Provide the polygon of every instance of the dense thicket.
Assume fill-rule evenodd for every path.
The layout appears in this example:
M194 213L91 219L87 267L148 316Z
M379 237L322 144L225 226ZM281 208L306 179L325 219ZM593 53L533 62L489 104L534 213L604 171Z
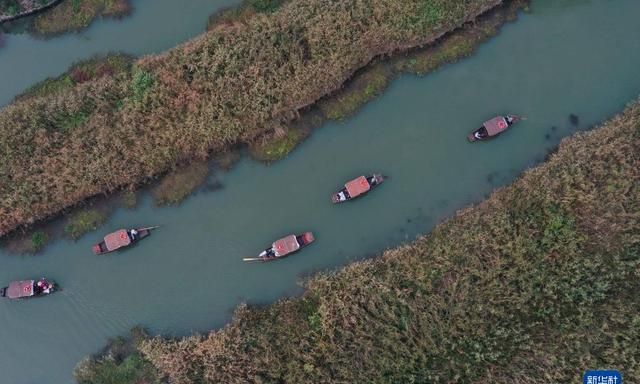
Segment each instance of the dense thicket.
M178 162L207 155L241 142L249 141L296 116L297 111L336 89L359 68L377 55L428 42L501 2L497 0L313 0L297 1L288 1L274 12L258 14L241 22L226 21L202 36L162 55L143 58L125 69L108 67L76 77L68 76L14 102L0 112L0 236L19 226L53 214L90 196L142 181L166 171Z
M622 370L626 380L640 377L640 204L640 103L635 104L600 128L563 141L559 149L545 164L529 171L512 185L495 192L488 200L437 226L432 233L409 245L385 252L380 258L352 264L338 272L313 278L305 295L301 299L285 300L264 309L238 308L233 323L218 332L172 341L157 338L142 343L142 353L175 383L448 383L452 382L503 383L580 382L585 369L606 368Z

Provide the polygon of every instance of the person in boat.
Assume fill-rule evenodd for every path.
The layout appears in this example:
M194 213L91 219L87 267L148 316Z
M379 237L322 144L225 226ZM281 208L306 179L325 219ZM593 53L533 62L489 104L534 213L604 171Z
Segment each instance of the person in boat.
M505 118L506 121L508 126L510 126L515 122L516 118L512 115L507 115Z
M474 136L476 139L481 140L487 137L488 135L487 129L483 126L481 128L477 130L474 134Z
M35 285L35 290L34 290L36 294L47 293L50 287L50 285L45 279L41 279L40 281L39 279Z
M135 241L138 234L138 231L135 229L131 229L129 233L130 237L132 242Z
M340 202L348 200L350 197L349 193L347 192L346 188L343 188L342 190L337 193L338 201Z

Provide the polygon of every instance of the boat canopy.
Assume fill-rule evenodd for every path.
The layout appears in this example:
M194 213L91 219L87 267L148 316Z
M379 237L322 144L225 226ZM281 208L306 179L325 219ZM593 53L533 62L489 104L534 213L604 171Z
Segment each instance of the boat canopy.
M130 245L131 241L126 230L122 229L107 235L104 238L105 244L108 250L112 251L125 246Z
M486 129L489 136L494 136L498 134L507 129L508 125L504 117L500 116L497 116L485 122L483 125Z
M30 297L34 295L34 280L28 280L24 281L15 281L10 283L7 290L5 294L10 299L26 297Z
M361 176L344 184L347 190L347 191L352 198L369 191L370 187L369 183L365 176Z
M283 256L287 254L298 250L300 247L295 235L292 235L285 237L274 242L272 245L276 256Z

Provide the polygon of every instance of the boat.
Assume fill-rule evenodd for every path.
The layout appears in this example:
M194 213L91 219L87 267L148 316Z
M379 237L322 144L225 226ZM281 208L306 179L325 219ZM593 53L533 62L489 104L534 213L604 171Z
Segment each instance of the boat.
M54 283L44 278L37 280L12 281L7 287L0 288L0 297L5 297L9 299L19 299L43 296L53 293L56 289Z
M315 239L312 232L306 232L299 235L290 235L275 241L271 246L260 253L258 257L246 258L242 259L245 261L270 261L275 260L296 252L312 243Z
M486 140L490 138L494 137L498 135L506 130L514 124L522 120L522 117L517 115L507 115L505 116L497 116L483 123L481 127L476 130L468 135L468 139L470 142Z
M145 238L150 235L152 229L158 228L158 226L153 227L128 229L120 229L105 236L102 242L93 245L92 249L95 254L103 254L115 251L132 245Z
M384 182L385 177L380 174L374 174L368 177L361 176L346 183L342 189L332 195L332 203L339 203L351 200L367 193L372 189Z

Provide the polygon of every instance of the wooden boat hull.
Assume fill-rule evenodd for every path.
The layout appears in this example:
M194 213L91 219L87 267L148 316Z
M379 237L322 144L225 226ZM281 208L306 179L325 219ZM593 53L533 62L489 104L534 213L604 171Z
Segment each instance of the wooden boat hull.
M131 242L131 244L125 247L112 250L109 250L106 245L105 240L98 243L93 246L93 250L94 254L100 255L109 253L128 248L136 244L141 240L147 237L152 233L150 229L143 228L141 229L137 229L138 232L136 240Z
M36 280L27 280L25 281L17 281L11 282L9 286L0 288L0 297L4 297L8 299L15 300L21 300L45 296L47 296L53 293L57 290L55 282L51 281L45 280L49 285L49 288L45 291L37 291L34 282ZM23 285L28 282L30 282L28 292L22 292ZM16 288L18 288L21 292L17 292Z
M365 195L369 193L369 192L377 187L385 181L385 177L380 174L374 174L366 178L369 179L371 178L375 180L375 184L370 184L370 190L365 193L359 195L354 197L349 196L347 199L343 200L340 199L339 195L342 191L343 194L346 190L346 188L342 188L342 189L332 194L331 199L333 204L337 204L342 203L353 200L357 198Z
M295 250L282 255L272 256L262 256L266 252L273 247L268 248L256 257L252 258L246 258L242 260L247 261L260 261L265 262L277 260L291 255L298 252L309 245L315 241L315 237L314 237L312 232L306 232L295 237L298 239L299 248Z
M482 138L478 139L475 135L476 132L485 127L484 125L481 127L475 130L468 135L467 138L469 142L484 141L489 140L498 136L506 131L510 128L517 123L522 120L522 117L517 115L510 115L513 119L511 123L509 124L500 132L492 134L488 134L488 135Z

